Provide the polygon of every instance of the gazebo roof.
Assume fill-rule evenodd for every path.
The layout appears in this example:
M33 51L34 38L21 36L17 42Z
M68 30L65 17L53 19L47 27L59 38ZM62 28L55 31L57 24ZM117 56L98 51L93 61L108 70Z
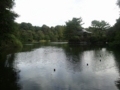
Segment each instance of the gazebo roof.
M79 29L79 33L86 33L90 34L93 33L84 29L80 30Z
M85 33L83 32L88 33L93 33L91 32L90 32L84 29L83 28L81 32L82 32Z

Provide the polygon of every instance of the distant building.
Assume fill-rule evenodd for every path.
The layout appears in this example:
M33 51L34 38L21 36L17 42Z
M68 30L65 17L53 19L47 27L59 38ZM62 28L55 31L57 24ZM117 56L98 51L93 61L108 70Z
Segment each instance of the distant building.
M83 29L79 31L79 36L83 38L86 38L91 36L92 32L88 31L84 29Z

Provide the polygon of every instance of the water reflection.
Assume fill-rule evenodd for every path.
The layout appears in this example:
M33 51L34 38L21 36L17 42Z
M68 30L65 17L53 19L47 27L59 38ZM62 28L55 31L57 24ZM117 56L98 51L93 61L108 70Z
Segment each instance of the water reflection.
M120 52L116 50L114 51L113 52L113 53L115 57L116 63L117 68L118 67L117 69L119 73L120 76ZM118 88L120 90L120 77L116 79L118 80L115 81L115 84Z
M17 84L13 86L19 87L21 88L16 88L16 90L34 90L32 89L39 90L118 90L120 85L119 75L120 73L120 59L119 52L111 51L107 49L104 47L81 46L77 45L69 45L65 43L51 43L49 44L41 44L25 45L21 52L13 54L11 54L7 56L9 58L5 58L6 62L4 62L5 68L9 67L12 70L10 71L15 73L13 82Z
M14 68L13 68L12 64L13 66L13 62L15 57L14 53L12 54L8 54L15 51L12 50L1 50L0 53L0 90L20 90L20 87L17 82L18 82L19 78L18 73L20 72Z

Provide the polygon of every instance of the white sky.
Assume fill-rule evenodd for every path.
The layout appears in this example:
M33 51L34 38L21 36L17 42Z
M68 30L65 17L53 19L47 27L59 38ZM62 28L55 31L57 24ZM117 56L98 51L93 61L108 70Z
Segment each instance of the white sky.
M74 17L82 17L83 21L85 24L82 26L86 27L90 26L92 20L104 20L110 23L110 25L113 25L119 17L119 10L120 10L116 4L117 0L15 0L16 6L15 4L14 11L20 15L16 20L19 23L24 22L28 22L32 24L32 25L41 26L44 24L46 24L48 26L65 25L65 22L72 19Z

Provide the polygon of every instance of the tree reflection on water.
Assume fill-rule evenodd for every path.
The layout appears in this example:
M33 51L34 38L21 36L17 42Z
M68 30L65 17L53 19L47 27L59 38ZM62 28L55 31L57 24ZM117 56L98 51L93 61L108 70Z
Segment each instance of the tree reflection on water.
M13 52L10 50L1 50L0 53L0 90L20 90L20 87L17 82L19 80L19 76L18 75L19 71L14 69L12 66L12 64L14 60L14 53L13 53L9 55L7 54Z
M116 62L116 65L120 76L120 52L117 50L112 51L115 52L112 54L114 54ZM117 78L119 79L115 81L115 84L119 90L120 90L120 78Z

